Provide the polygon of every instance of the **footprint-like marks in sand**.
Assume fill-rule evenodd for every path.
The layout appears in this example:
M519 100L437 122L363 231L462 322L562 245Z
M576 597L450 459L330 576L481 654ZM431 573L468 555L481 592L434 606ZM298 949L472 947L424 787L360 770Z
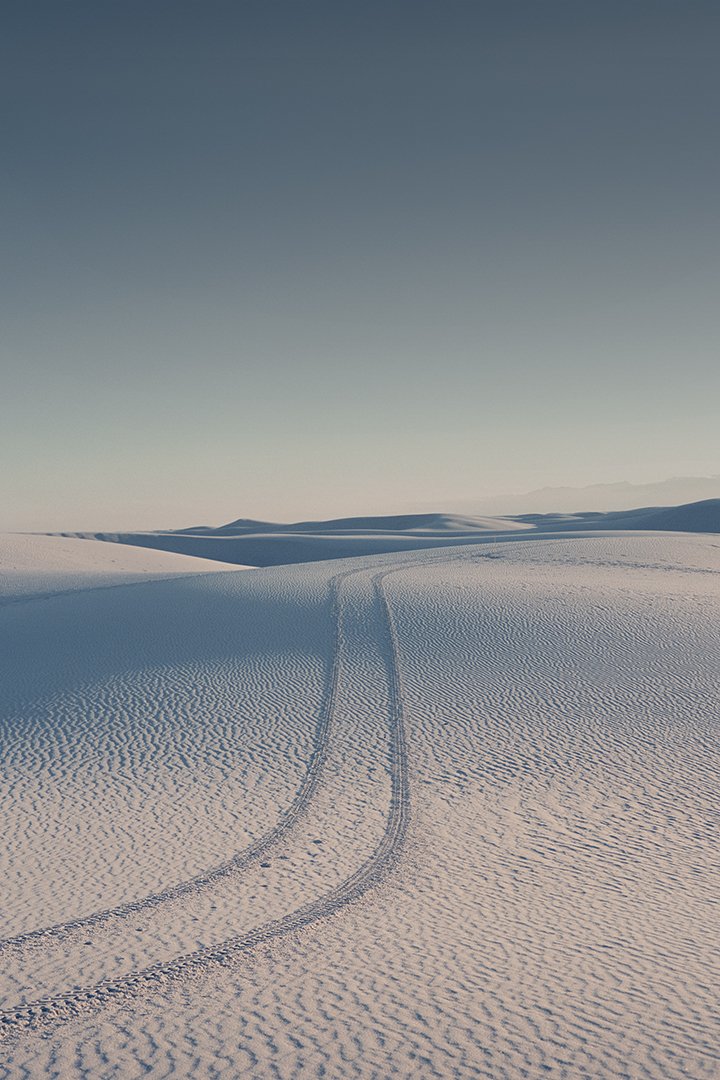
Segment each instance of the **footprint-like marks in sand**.
M402 563L372 576L373 597L381 610L388 685L390 803L381 839L360 866L340 883L304 905L236 936L118 976L0 1011L0 1037L16 1035L70 1019L114 1001L126 999L163 984L203 972L214 965L226 966L246 951L332 915L376 885L396 858L406 836L410 812L409 774L403 711L403 698L396 627L384 583L386 578L408 564ZM286 838L305 813L318 789L326 762L342 673L343 584L348 577L368 571L350 570L331 578L334 645L324 701L318 723L315 742L304 779L292 803L272 828L228 861L197 876L140 899L81 918L32 931L0 942L0 951L19 950L32 945L42 949L43 942L66 938L81 930L92 935L111 923L199 892L232 875L241 875L282 839Z

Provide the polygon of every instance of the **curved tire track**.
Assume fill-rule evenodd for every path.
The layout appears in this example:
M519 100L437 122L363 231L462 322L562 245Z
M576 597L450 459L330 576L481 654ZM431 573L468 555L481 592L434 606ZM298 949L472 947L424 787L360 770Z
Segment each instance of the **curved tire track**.
M219 880L244 871L289 832L307 808L317 789L326 759L337 696L340 663L339 659L342 630L342 606L340 596L340 587L343 581L359 571L353 569L330 578L332 601L331 607L334 630L332 659L313 747L302 783L291 803L273 826L246 847L226 861L191 878L140 898L64 922L42 927L0 940L0 956L4 951L64 937L76 931L94 929L117 919L123 919L205 888Z
M166 983L200 975L213 966L226 966L249 950L283 936L303 929L336 913L378 883L398 857L407 833L410 816L409 770L403 708L403 689L400 671L397 633L392 611L384 586L384 578L403 569L405 565L375 575L372 579L374 592L384 616L388 648L388 684L390 711L389 753L391 782L391 798L384 832L376 848L356 871L335 888L289 914L215 945L204 947L117 978L42 999L0 1012L0 1038L27 1032L85 1015L111 1002L127 1000ZM336 693L340 664L334 664L333 688ZM334 582L359 571L355 570L339 576Z

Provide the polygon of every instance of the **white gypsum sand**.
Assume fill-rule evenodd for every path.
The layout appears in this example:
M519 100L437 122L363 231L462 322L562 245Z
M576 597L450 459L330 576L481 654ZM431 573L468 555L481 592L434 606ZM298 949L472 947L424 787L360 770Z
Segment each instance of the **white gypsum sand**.
M0 533L0 604L27 598L53 595L57 593L124 584L191 573L207 573L216 570L236 570L245 568L235 564L225 564L167 551L160 551L124 545L108 545L92 539L85 540L40 534Z
M718 1073L720 954L717 772L720 541L714 536L627 534L491 542L237 573L211 573L82 591L2 607L3 820L0 1057L7 1075L112 1076L713 1077Z

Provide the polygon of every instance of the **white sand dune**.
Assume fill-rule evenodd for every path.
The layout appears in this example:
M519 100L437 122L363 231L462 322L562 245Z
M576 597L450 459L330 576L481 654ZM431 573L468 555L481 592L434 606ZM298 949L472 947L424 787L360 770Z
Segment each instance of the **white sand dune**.
M0 947L0 1075L10 1077L520 1077L717 1077L720 1024L720 861L717 854L720 544L715 537L660 534L544 535L522 532L471 544L232 573L169 575L170 563L155 564L165 580L82 588L48 599L31 595L39 574L34 556L15 572L28 578L26 601L0 607L0 647L6 666L0 694L3 924ZM123 554L130 548L51 538L74 547Z
M282 524L241 519L219 527L198 526L170 532L76 534L100 540L183 553L191 556L254 566L266 566L428 549L449 546L464 546L491 539L530 538L533 532L639 531L720 532L720 500L716 499L674 507L649 507L609 513L565 513L525 514L514 518L472 517L444 514L404 515L340 519Z
M473 543L482 537L533 530L534 524L509 519L437 514L350 518L282 524L241 519L219 527L198 526L173 532L76 534L96 539L184 553L193 556L257 566L267 566L378 554Z
M609 512L527 514L518 516L515 521L546 530L560 527L566 530L573 529L655 531L668 531L714 533L720 532L720 499L710 499L676 506L654 506Z
M241 519L217 528L199 527L182 530L183 534L250 535L277 533L320 535L326 534L354 536L365 534L388 534L425 535L438 537L487 532L515 531L527 527L513 520L499 517L483 517L441 513L353 517L282 524Z
M134 583L153 578L165 578L180 574L207 573L215 569L242 569L237 564L211 567L207 561L168 551L153 551L143 547L117 546L111 547L91 539L81 543L74 539L34 534L0 534L0 604L31 597L39 597L83 589Z

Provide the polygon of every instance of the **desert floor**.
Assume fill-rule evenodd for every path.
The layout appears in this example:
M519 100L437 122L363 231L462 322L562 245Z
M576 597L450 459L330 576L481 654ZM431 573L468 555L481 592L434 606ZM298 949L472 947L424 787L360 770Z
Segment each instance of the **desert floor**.
M91 1078L179 1077L630 1078L707 1078L720 1076L720 747L720 537L629 532L503 541L258 569L238 569L184 556L78 539L7 537L0 541L0 773L2 920L0 950L0 1076Z

